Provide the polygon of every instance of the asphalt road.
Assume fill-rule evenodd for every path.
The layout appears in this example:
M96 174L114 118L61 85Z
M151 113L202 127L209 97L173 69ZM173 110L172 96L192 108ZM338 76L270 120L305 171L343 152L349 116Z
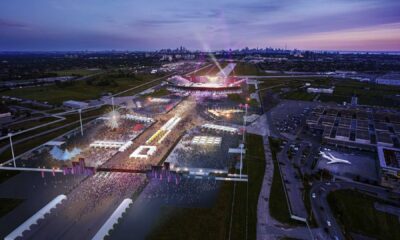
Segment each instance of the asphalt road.
M328 229L328 235L330 239L337 239L344 240L345 238L341 229L333 215L327 200L327 197L329 193L336 190L347 189L357 190L362 191L369 194L372 194L381 199L391 202L393 201L391 197L395 196L400 198L400 194L398 193L389 192L386 188L370 185L365 184L357 182L347 181L335 181L333 182L319 182L314 184L310 192L310 196L312 209L315 219L319 226ZM315 192L315 198L312 196Z

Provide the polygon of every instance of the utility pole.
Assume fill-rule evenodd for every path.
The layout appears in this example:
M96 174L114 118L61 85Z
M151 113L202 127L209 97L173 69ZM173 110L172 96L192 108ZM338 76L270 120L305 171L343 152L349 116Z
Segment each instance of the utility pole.
M81 115L82 109L80 109L78 110L80 119L81 134L83 137L83 131L82 116Z
M16 167L16 163L15 158L13 147L12 138L12 133L9 133L8 135L10 140L10 144L12 156L13 162L14 167Z
M112 95L111 99L112 105L112 111L114 111L114 97Z
M246 104L244 105L245 109L245 114L243 120L243 127L242 144L240 146L241 150L240 165L240 178L242 178L243 161L243 155L245 140L246 126L246 122L247 112L248 104Z

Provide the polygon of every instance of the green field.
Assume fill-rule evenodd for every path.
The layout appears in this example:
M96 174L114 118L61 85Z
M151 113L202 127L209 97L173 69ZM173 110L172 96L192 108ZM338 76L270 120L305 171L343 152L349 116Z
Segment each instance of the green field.
M27 88L21 88L4 91L0 93L0 96L11 96L35 100L43 102L48 102L52 104L60 104L64 101L69 100L78 100L82 101L86 100L97 99L103 95L109 93L117 93L150 81L161 76L162 75L141 74L134 77L120 77L116 74L105 74L97 76L93 79L82 81L74 81L52 85ZM150 86L146 86L147 89Z
M396 96L400 91L400 87L373 84L371 83L361 82L349 79L337 79L325 77L313 77L311 78L284 78L258 79L262 83L259 85L260 89L277 86L273 91L278 93L280 89L285 88L291 89L289 92L282 93L280 98L295 100L311 101L318 95L316 94L306 93L306 88L298 88L307 83L311 83L311 87L317 87L328 88L334 86L335 88L333 94L319 94L318 100L322 102L331 102L341 104L344 102L351 103L351 96L358 96L358 103L362 105L379 106L390 107L397 108L400 104L400 100Z
M63 134L80 126L78 114L72 114L66 116L66 120L62 121L24 133L18 135L13 137L15 155L21 154L31 149L55 138ZM89 118L88 120L83 120L84 123L88 122L96 117L105 113L111 109L107 106L103 106L103 107L85 112L82 113L82 119ZM75 122L75 123L55 131L47 134L42 135L28 141L22 142L17 144L16 141L24 138L30 136L40 133L46 130L53 129L69 124ZM7 150L0 154L1 161L5 161L12 158L11 152L8 148ZM0 141L0 146L3 146L9 143L9 138Z
M216 201L212 208L183 208L165 207L162 219L157 227L147 239L172 239L176 240L183 239L227 239L229 235L230 222L231 216L231 204L234 199L235 204L233 209L231 239L256 239L257 206L259 193L260 191L264 174L265 164L262 137L257 135L248 134L246 138L247 140L247 147L246 156L244 162L244 173L248 173L249 177L249 184L243 183L222 182L220 191ZM234 186L237 190L234 198L233 193Z
M311 101L315 98L316 94L311 94L304 91L294 91L281 95L284 97L282 98L293 100L310 101Z
M44 117L37 120L33 120L19 123L13 124L8 127L9 128L15 132L15 131L28 129L33 127L37 126L54 121L58 119L59 118L51 117Z
M400 239L399 217L397 216L378 211L374 207L374 202L382 202L382 200L351 190L341 190L330 193L328 196L328 201L336 217L343 228L347 236L352 232L366 235L373 238L385 240L396 239Z
M102 71L100 69L98 70L80 69L70 69L68 70L61 70L53 72L54 73L58 74L58 76L85 76L98 73Z
M146 94L141 96L142 98L153 97L163 97L169 95L171 92L165 88L162 88L157 90L152 93Z
M271 152L274 164L273 178L271 188L269 203L269 208L271 216L279 222L291 225L295 225L299 224L299 223L291 219L288 207L280 172L278 167L278 163L276 155L280 150L280 141L276 139L270 138L270 144Z
M217 74L220 70L218 66L213 62L210 62L208 63L212 65L196 72L194 75L197 76L213 75ZM222 70L227 64L229 63L223 62L218 62Z
M263 75L266 73L264 73L260 70L256 64L246 63L242 62L238 62L236 65L232 74L235 75Z
M2 95L25 98L39 101L44 102L48 102L54 104L60 104L64 101L69 100L81 100L81 101L99 98L102 94L105 94L109 92L114 93L121 91L130 87L133 87L137 84L142 83L137 81L129 79L121 79L115 82L119 85L113 86L93 86L87 85L85 81L79 81L70 86L59 87L55 85L39 87L16 89L5 91L0 93Z
M195 76L202 76L206 75L210 72L216 71L218 69L215 65L214 63L210 62L208 63L207 64L207 65L210 64L210 66L206 67L203 69L199 70L194 73Z

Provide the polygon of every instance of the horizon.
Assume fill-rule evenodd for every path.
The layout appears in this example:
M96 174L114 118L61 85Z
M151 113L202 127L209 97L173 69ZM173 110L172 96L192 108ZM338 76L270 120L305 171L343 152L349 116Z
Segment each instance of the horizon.
M185 46L189 49L198 49L202 51L215 51L219 49L260 48L270 47L284 49L310 49L310 51L359 51L363 52L382 51L387 52L400 51L400 2L392 0L340 1L319 0L311 1L256 1L242 2L238 0L213 3L206 1L197 4L193 8L193 3L174 1L169 2L157 1L138 3L122 0L110 2L89 0L85 1L63 1L41 0L36 1L16 0L18 1L0 3L0 26L3 36L0 40L0 51L104 51L108 50L127 51L154 51L176 45Z
M174 51L180 48L174 47L170 48L166 48L150 50L122 50L124 49L118 50L114 49L94 50L88 50L84 49L78 50L0 50L0 53L64 53L68 52L75 53L82 53L86 52L91 53L114 52L120 53L125 52L133 53L138 52L159 52L163 50L170 50ZM274 52L275 51L285 51L289 52L296 51L303 52L326 53L346 54L347 53L377 53L384 54L399 53L400 55L400 50L323 50L301 49L295 49L297 48L292 49L272 48ZM200 53L198 52L205 53L223 52L234 51L243 51L246 47L242 48L232 49L219 49L204 51L206 50L195 49L191 49L185 48L188 52L193 53ZM249 48L250 51L255 49L262 50L268 49L271 47L267 47L263 48Z

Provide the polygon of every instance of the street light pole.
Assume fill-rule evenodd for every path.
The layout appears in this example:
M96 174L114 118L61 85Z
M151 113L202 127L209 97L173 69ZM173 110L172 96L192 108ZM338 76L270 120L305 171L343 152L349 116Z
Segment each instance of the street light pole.
M80 109L78 110L80 119L81 134L83 137L83 129L82 118L81 114L82 110Z
M14 167L16 167L16 163L15 158L13 147L12 138L12 133L7 134L9 135L10 143L11 150L13 162Z
M112 95L111 99L112 103L112 111L114 111L114 97Z
M241 150L240 167L240 178L242 178L243 159L243 153L245 141L246 125L247 108L249 106L246 104L244 105L245 109L245 114L243 120L244 120L243 123L242 144L240 146Z

